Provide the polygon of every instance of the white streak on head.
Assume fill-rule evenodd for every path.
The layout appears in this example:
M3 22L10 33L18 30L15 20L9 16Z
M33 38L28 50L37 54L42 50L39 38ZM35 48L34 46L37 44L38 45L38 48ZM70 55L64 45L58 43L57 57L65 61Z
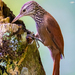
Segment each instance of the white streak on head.
M34 2L36 1L30 1L28 2L23 5L21 9L26 9L26 7L27 7L33 3Z

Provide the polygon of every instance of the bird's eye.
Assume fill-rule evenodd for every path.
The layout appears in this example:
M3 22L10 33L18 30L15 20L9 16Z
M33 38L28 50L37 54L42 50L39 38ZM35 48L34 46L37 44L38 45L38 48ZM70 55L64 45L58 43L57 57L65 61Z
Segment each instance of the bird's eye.
M25 12L27 10L25 9L22 11Z

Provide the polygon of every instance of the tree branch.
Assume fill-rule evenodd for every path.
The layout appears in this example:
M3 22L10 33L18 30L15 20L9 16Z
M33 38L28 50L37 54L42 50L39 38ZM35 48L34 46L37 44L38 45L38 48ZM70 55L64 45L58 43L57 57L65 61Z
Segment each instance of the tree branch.
M27 34L32 34L30 33L32 32L27 29L26 28L24 23L22 22L24 21L19 20L13 24L9 22L11 22L14 18L15 16L12 12L6 5L5 3L0 0L0 9L1 7L0 14L0 75L11 75L9 74L14 75L45 75L45 72L42 65L39 52L37 47L36 44L35 40L34 40L31 38L26 38ZM33 41L33 43L31 44L27 44L30 43Z

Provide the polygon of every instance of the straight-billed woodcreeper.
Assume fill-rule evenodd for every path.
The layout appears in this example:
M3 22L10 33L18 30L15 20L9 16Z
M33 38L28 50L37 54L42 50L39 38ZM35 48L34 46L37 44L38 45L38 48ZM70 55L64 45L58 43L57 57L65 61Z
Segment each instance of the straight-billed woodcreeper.
M37 3L38 2L32 1L28 1L30 2L25 3L22 7L20 11L20 13L12 22L12 23L16 21L20 18L24 16L29 16L33 18L36 23L37 32L38 33L34 36L37 37L42 40L43 44L48 47L51 52L51 55L53 59L54 64L52 65L54 66L53 69L53 75L59 75L60 73L59 74L60 70L59 71L60 67L60 59L62 54L64 57L64 42L63 38L59 25L52 15L50 14Z

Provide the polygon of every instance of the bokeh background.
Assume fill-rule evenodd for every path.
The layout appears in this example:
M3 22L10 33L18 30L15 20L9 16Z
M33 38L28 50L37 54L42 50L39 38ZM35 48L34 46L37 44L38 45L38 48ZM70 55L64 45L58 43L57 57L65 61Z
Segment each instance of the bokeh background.
M36 1L46 10L53 15L54 18L56 19L60 26L64 39L64 53L65 57L61 60L60 67L60 75L75 75L75 0L34 0ZM40 44L40 46L39 51L42 63L46 73L46 75L52 75L53 65L53 61L51 57L50 52L48 49L49 48L47 48L39 42ZM2 0L7 4L8 8L9 6L10 8L16 16L18 15L23 4L27 2L28 1L30 0ZM31 30L32 32L36 33L36 28L34 20L30 17L26 16L27 17L22 17L21 20L23 20L25 24L27 29Z

